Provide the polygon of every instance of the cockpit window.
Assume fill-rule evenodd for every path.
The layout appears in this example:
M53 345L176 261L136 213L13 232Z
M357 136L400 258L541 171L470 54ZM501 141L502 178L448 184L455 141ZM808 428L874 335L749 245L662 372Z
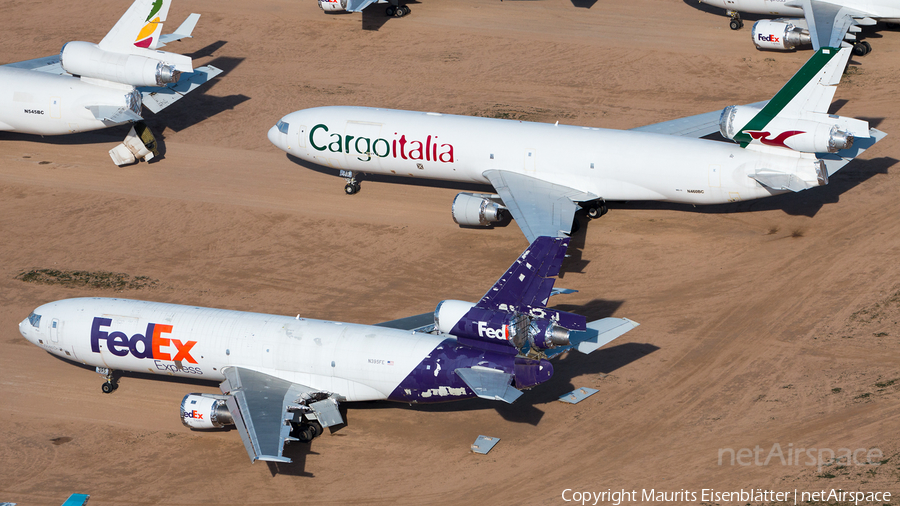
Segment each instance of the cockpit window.
M279 120L276 125L277 129L282 133L286 135L288 134L289 127L289 123L282 121L284 120Z
M37 314L33 312L28 316L28 319L31 325L36 328L39 328L40 321L42 316Z

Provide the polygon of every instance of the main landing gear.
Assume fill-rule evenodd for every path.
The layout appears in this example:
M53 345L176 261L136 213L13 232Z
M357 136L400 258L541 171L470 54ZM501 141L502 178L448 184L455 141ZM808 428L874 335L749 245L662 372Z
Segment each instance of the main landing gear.
M301 442L308 443L323 433L323 428L319 422L314 420L301 423L293 426L291 435L296 438Z
M356 173L353 171L340 170L340 175L345 178L346 182L344 189L347 195L353 195L359 192L361 188L360 183L356 178Z
M582 206L585 208L586 216L591 220L599 218L606 214L608 212L608 208L604 201L593 201L595 202L586 203Z
M106 368L96 367L96 372L104 376L105 380L101 387L103 393L107 394L111 393L117 389L118 385L113 370Z
M395 6L391 5L386 8L385 12L386 16L391 17L395 17L399 18L403 17L411 12L411 10L408 6L404 5L399 5Z
M743 26L743 22L738 11L728 11L727 14L731 17L730 26L731 30L740 30Z
M872 46L866 41L860 41L853 44L852 53L857 56L864 56L872 51Z

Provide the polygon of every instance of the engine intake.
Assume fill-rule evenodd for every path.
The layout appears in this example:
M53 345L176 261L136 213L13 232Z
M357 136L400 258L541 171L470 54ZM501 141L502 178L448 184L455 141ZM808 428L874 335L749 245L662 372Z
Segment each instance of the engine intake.
M487 226L491 223L500 221L503 217L502 210L506 208L500 204L498 196L485 194L463 193L459 193L454 199L452 206L452 215L455 222L462 226Z
M192 429L211 429L223 427L227 425L234 425L234 420L226 405L225 396L219 395L193 393L185 396L181 404L181 414L183 424Z
M178 82L181 72L176 69L175 65L170 65L160 60L133 54L115 53L102 50L95 44L86 42L74 41L64 45L60 54L61 67L67 72L74 75L98 79L135 86L162 86L166 84Z
M809 31L797 25L801 20L779 19L774 20L760 20L754 23L751 33L753 41L757 48L762 49L785 51L793 50L801 46L811 45L811 41Z

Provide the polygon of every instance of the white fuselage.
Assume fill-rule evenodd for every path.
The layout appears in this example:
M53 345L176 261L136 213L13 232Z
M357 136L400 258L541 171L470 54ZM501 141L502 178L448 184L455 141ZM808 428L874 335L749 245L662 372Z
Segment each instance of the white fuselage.
M20 323L19 330L25 338L49 352L69 360L100 368L221 381L223 367L236 366L257 371L317 390L335 393L340 401L386 400L397 387L447 336L363 325L123 299L79 298L52 302L35 309L33 315Z
M494 169L515 172L582 191L607 200L654 200L695 204L713 204L766 197L780 192L767 189L748 176L760 170L802 174L807 181L815 156L778 148L756 147L745 149L732 143L640 132L383 109L338 106L307 109L288 114L267 134L275 145L300 159L334 168L358 172L490 184L483 172Z
M786 5L787 0L700 0L706 4L723 8L729 11L778 16L804 17L803 9L797 7L790 7ZM873 19L889 22L898 22L900 18L900 4L895 0L829 0L829 3L847 7L866 14Z
M133 86L103 81L4 66L0 66L0 130L42 135L57 135L103 129L120 123L97 119L87 106L108 106L135 110L140 115L141 97Z

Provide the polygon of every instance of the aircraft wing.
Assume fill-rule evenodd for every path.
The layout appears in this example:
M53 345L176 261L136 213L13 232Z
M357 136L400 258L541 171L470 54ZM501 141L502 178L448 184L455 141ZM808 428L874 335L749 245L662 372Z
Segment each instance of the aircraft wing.
M290 436L291 427L288 422L294 418L293 410L305 409L314 413L320 424L324 427L341 424L343 420L337 408L337 401L330 397L301 406L302 399L309 399L311 394L321 393L311 388L255 371L239 367L228 367L222 370L227 379L219 386L223 393L227 395L226 403L247 451L252 461L260 460L291 463L289 458L283 456L283 449L285 441L296 440Z
M552 183L523 174L501 170L488 170L483 174L491 183L512 215L519 227L530 242L534 242L539 236L565 237L570 233L575 212L578 208L577 202L593 200L599 196L568 187Z
M719 132L719 121L722 111L722 109L706 113L667 121L644 126L633 128L632 131L638 131L695 138L701 138L714 133ZM750 107L763 108L768 102L768 100L747 105Z
M59 75L68 75L61 67L59 54L55 55L7 64L5 66L27 70L34 70Z
M852 8L818 0L794 0L786 4L802 8L808 27L813 48L817 51L822 47L828 47L839 48L847 45L843 43L845 36L852 25L859 24L871 24L867 21L855 21L867 17L866 13Z
M347 2L346 11L351 12L361 12L367 7L372 4L377 2L379 0L348 0Z
M434 312L430 312L421 314L375 324L375 326L405 330L427 332L433 330L434 324Z
M210 65L197 68L190 74L183 74L177 83L172 83L164 87L137 87L138 91L141 92L143 105L154 113L157 113L181 99L185 95L193 91L216 76L222 73L222 70Z

